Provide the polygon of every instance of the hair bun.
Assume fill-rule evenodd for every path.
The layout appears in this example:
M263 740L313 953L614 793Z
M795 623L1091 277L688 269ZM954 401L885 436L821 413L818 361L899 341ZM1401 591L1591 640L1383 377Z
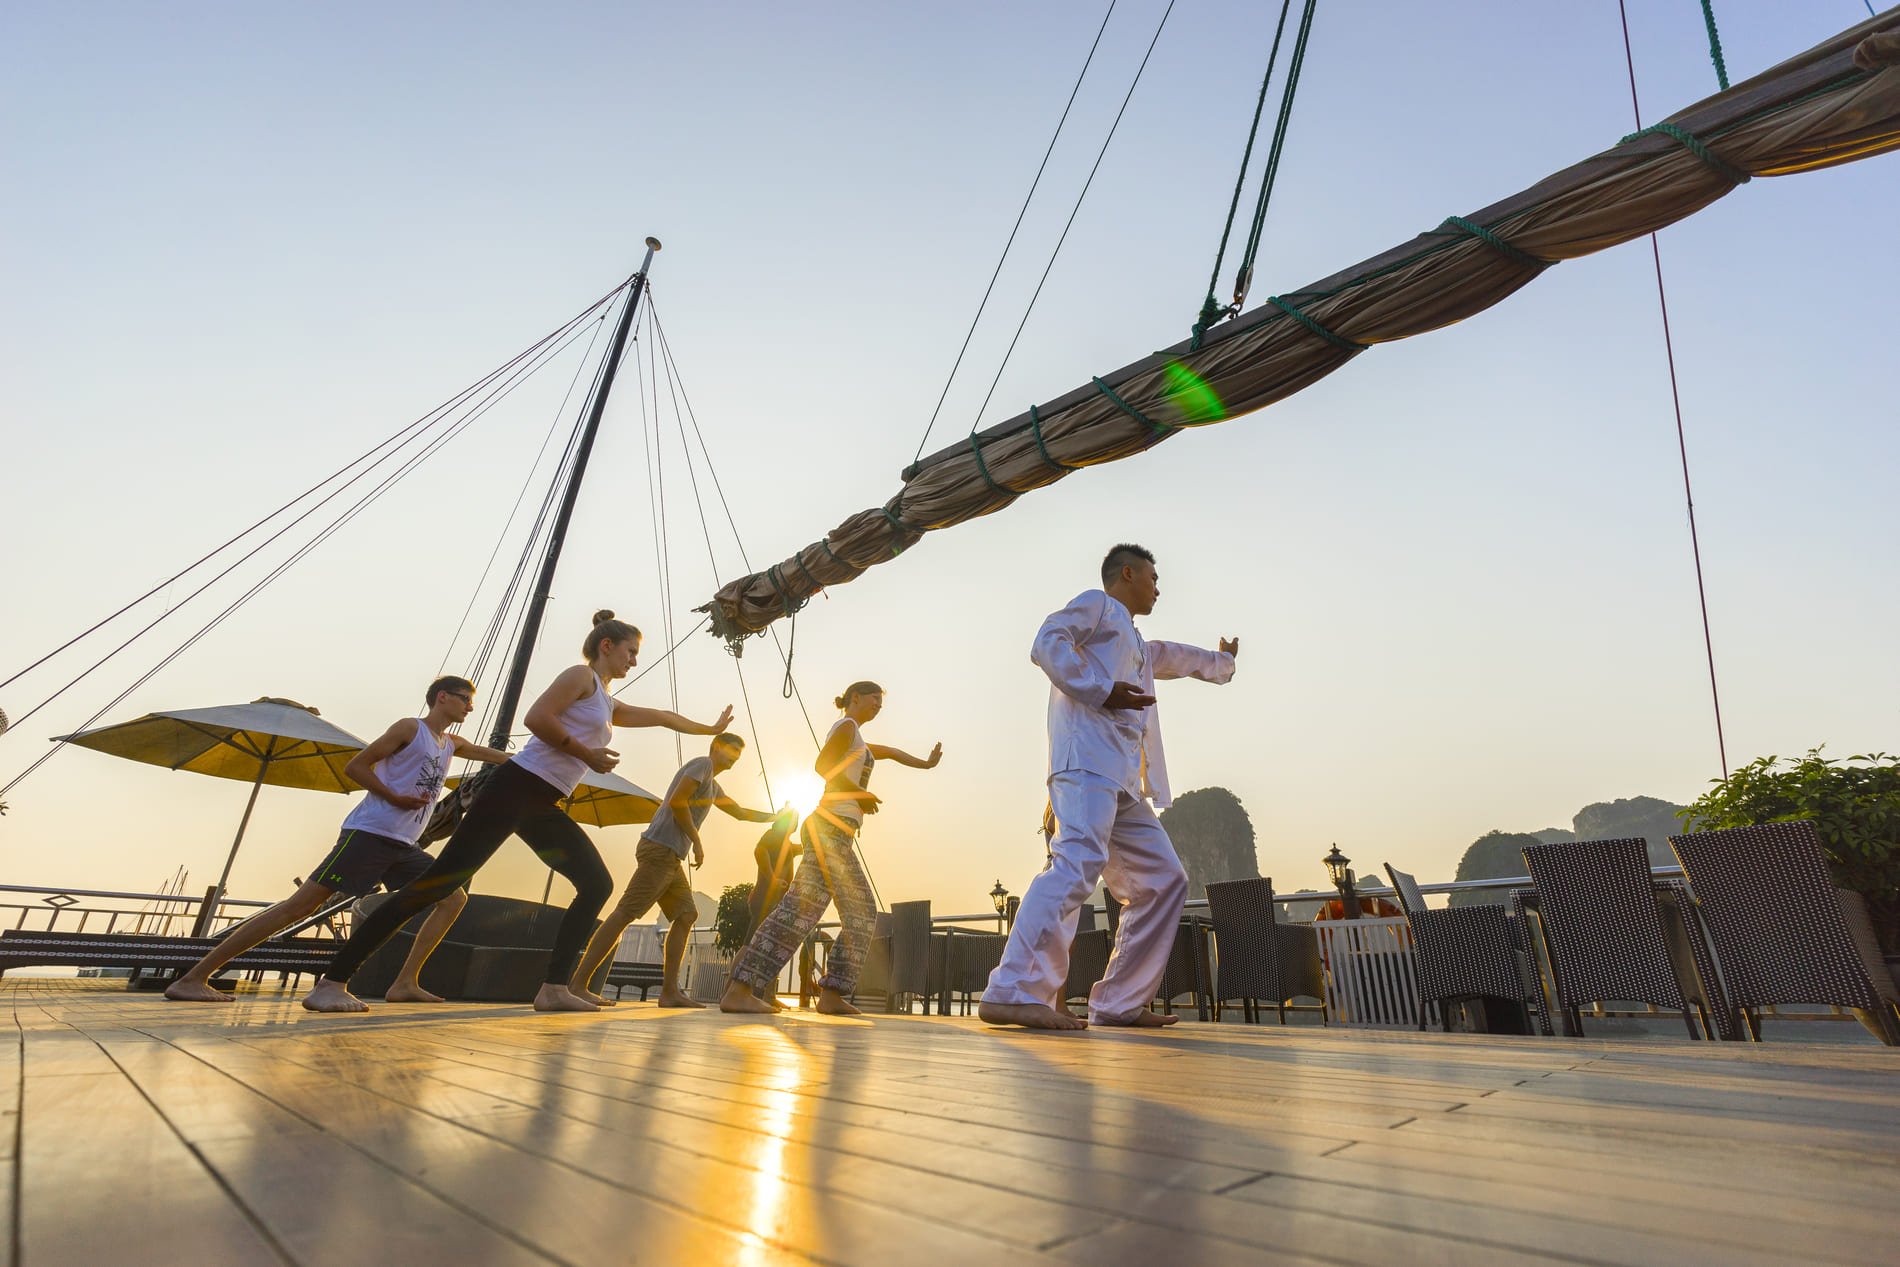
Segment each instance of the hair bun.
M615 614L611 609L601 609L594 614L593 619L593 623L597 625L613 619Z
M846 697L842 695L834 698L834 706L841 709L845 708L847 703Z

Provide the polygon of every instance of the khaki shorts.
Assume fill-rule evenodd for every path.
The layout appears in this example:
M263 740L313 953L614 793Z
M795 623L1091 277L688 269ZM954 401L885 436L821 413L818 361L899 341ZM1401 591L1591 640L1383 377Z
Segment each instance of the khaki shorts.
M642 840L636 849L636 868L619 903L620 911L637 921L656 903L669 920L697 919L698 912L682 860L665 845Z

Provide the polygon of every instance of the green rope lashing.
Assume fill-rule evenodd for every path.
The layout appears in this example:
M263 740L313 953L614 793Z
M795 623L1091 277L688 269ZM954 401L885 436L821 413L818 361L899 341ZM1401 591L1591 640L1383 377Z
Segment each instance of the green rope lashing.
M893 554L901 554L906 547L903 539L909 535L913 535L913 530L906 526L889 507L880 507L881 512L892 528L894 537Z
M1327 329L1282 297L1270 296L1267 302L1294 319L1309 331L1336 347L1351 352L1364 351L1369 345L1359 343Z
M813 575L802 559L802 550L792 556L791 561L798 566L799 570L811 588L814 594L824 588Z
M844 559L831 547L827 538L822 540L818 543L820 547L833 562L856 573L861 573L864 569Z
M1730 86L1712 7L1712 0L1702 0L1702 8L1710 44L1710 52L1721 89L1727 90Z
M990 489L1013 500L1019 494L996 481L990 474L982 452L981 445L973 432L969 437L970 448L981 477Z
M784 615L788 617L795 615L797 609L791 601L777 565L773 565L767 569L766 578L773 587L781 602Z
M1124 400L1099 377L1095 377L1091 380L1101 393L1127 415L1149 428L1157 438L1165 437L1174 428L1157 422L1147 417Z
M1070 472L1083 468L1064 463L1054 458L1050 453L1042 435L1039 414L1036 406L1032 405L1029 410L1032 436L1043 459L1053 469L1064 472Z
M1491 230L1459 216L1448 216L1441 226L1457 228L1480 241L1511 261L1526 267L1541 270L1556 262L1535 256L1507 242Z
M1649 134L1659 134L1667 136L1677 141L1713 170L1735 185L1746 183L1751 179L1749 174L1727 163L1712 151L1705 142L1679 126L1665 122L1652 125L1622 138L1619 144L1627 144Z

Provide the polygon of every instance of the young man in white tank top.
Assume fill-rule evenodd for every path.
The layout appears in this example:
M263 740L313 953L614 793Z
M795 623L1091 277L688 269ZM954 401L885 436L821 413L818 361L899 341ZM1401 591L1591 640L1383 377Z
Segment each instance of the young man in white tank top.
M475 687L465 679L449 675L433 682L426 693L427 714L399 719L346 765L345 774L369 793L346 815L337 844L293 895L236 926L209 954L165 990L167 999L226 1003L234 998L209 984L214 974L232 959L315 912L337 892L361 897L381 886L394 892L425 871L434 858L414 844L427 820L453 757L494 764L505 761L508 755L448 732L471 712ZM404 967L385 996L389 1002L442 1002L418 983L419 970L467 902L461 890L437 905L420 930Z

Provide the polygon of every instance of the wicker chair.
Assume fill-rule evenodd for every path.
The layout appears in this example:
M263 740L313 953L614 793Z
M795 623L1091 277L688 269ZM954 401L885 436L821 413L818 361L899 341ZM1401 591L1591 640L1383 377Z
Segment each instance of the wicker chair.
M1591 1002L1638 1001L1680 1011L1691 1039L1733 1036L1730 1015L1700 937L1686 889L1670 884L1660 895L1651 874L1646 840L1634 837L1533 845L1522 851L1535 891L1559 1006L1565 1010L1569 1030L1582 1034L1577 1008ZM1671 898L1684 918L1682 927L1666 930L1658 897ZM1523 895L1512 895L1521 917Z
M969 1014L972 997L981 994L987 985L990 974L1000 962L1007 940L1005 935L960 930L945 940L947 961L945 968L947 983L946 996L960 1001L965 1016Z
M1414 945L1421 1031L1427 1028L1432 1009L1450 999L1478 996L1521 1006L1535 1019L1539 1033L1548 1036L1553 1031L1519 923L1500 904L1429 909L1414 877L1389 865L1384 866L1408 922Z
M1283 1025L1290 999L1301 996L1323 999L1317 939L1309 926L1277 923L1271 879L1264 877L1209 883L1206 888L1217 959L1212 990L1213 1020L1220 1021L1223 1002L1241 999L1244 1021L1257 1023L1262 1001L1275 1006ZM1324 1001L1317 1006L1325 1020Z
M1890 1046L1900 1046L1900 990L1883 964L1862 897L1834 885L1813 823L1794 822L1698 832L1669 839L1691 881L1723 972L1728 999L1746 1018L1751 1037L1760 1040L1759 1007L1783 1003L1823 1003L1850 1008L1870 1031Z
M915 998L924 998L927 1012L930 989L929 966L931 930L931 904L928 900L892 903L890 914L891 936L891 958L889 1010L909 1010Z
M1105 929L1088 928L1079 930L1071 943L1068 972L1063 991L1063 1002L1079 999L1086 1000L1094 986L1104 975L1111 950L1110 933Z

